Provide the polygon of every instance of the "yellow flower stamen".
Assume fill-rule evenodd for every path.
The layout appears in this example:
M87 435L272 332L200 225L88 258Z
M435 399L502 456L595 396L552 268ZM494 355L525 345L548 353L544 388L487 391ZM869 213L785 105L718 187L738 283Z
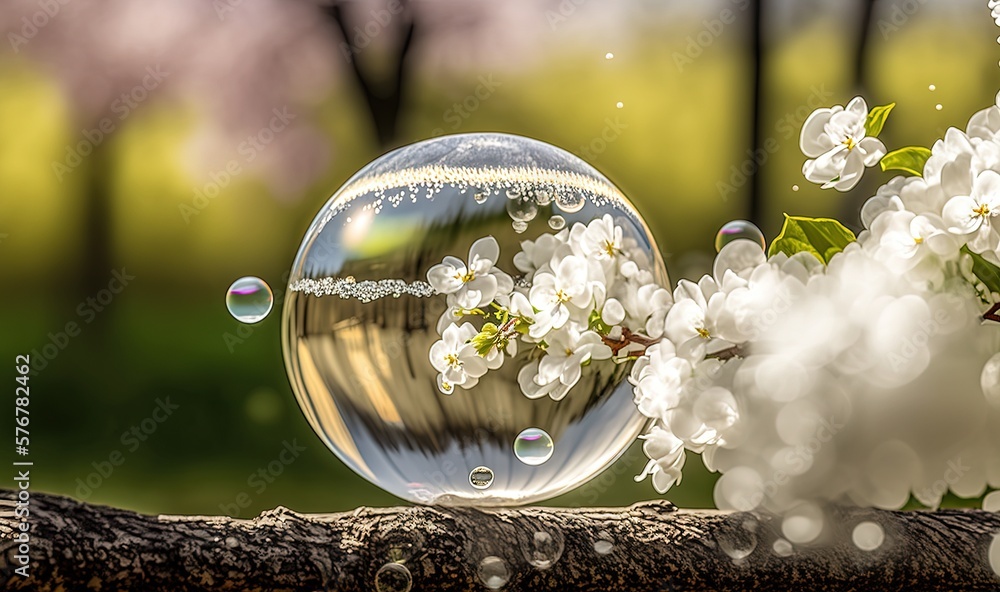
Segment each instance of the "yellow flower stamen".
M918 245L922 244L924 241L925 240L921 237L916 237L913 239L915 244Z
M710 332L707 329L703 328L697 328L696 330L699 336L705 339L709 339L711 336Z
M465 275L456 273L453 277L456 279L458 279L464 283L468 283L475 279L475 274L471 269L464 274Z
M857 143L852 136L846 136L843 144L847 146L848 152L852 150L856 147Z
M978 207L973 209L973 212L976 216L983 217L989 216L991 212L989 207L987 204L983 204Z
M563 303L568 302L570 298L564 291L560 289L555 294L556 298L559 303Z
M614 257L618 251L618 250L615 246L611 241L605 240L603 245L603 249L610 257Z
M460 366L460 362L458 357L455 353L450 353L444 357L447 364L452 367L456 367Z

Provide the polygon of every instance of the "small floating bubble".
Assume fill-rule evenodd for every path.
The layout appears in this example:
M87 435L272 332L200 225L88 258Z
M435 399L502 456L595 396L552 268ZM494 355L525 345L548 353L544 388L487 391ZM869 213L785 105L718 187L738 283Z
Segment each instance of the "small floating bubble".
M581 195L574 193L560 193L555 196L555 203L563 212L570 213L575 213L581 210L585 204L585 198Z
M799 191L800 188L799 187L796 183L795 185L792 185L792 191Z
M566 224L565 220L562 216L558 215L553 215L548 219L548 224L552 229L556 230L560 230L564 228Z
M387 563L378 570L375 576L375 588L377 592L409 592L412 585L412 577L410 571L404 565L397 563Z
M478 567L478 574L480 579L486 587L492 590L496 590L501 588L508 582L510 574L508 569L504 560L496 556L486 556L480 563Z
M748 239L757 243L766 250L766 242L763 234L755 224L745 220L735 220L727 223L718 231L715 241L715 245L717 252L721 251L723 247L732 242L739 239Z
M488 193L481 191L476 191L473 197L474 201L481 204L486 202L488 197Z
M512 199L507 202L507 209L508 213L513 220L528 222L534 219L538 212L538 205L531 198L520 198Z
M563 553L564 547L561 536L554 536L548 532L543 531L534 532L525 552L525 558L529 564L539 569L546 569L556 563Z
M934 91L936 90L936 85L932 84L931 83L928 87L928 90L933 92Z
M614 58L614 54L611 52L609 52L605 54L605 59L610 60Z
M852 539L856 547L864 551L872 551L880 547L884 541L885 536L884 531L880 525L874 522L866 521L856 525L852 534Z
M538 428L527 428L519 433L514 440L513 447L515 456L523 463L532 466L541 465L551 458L554 451L552 439L547 432Z
M251 324L259 322L268 316L273 306L273 294L266 282L259 278L251 276L246 276L235 281L229 288L226 295L226 306L231 315L237 320L244 323Z
M943 109L943 105L939 103L940 104L936 104L935 107L936 110L940 111Z
M624 103L620 101L616 103L616 107L620 109L623 108L624 104Z
M472 486L477 489L485 489L492 485L494 478L494 474L493 470L485 466L480 466L475 468L470 472L469 481Z
M512 222L512 227L516 234L520 234L524 232L528 227L528 223L524 221L516 220Z

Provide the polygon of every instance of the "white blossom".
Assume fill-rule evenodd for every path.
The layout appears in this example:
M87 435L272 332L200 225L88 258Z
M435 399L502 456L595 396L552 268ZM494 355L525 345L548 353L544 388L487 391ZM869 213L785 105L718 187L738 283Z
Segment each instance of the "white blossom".
M467 342L479 332L470 322L462 325L450 325L443 333L442 338L431 346L429 355L431 364L439 373L437 380L438 387L444 394L451 394L455 387L471 388L477 384L479 379L487 370L487 363L475 350L472 345Z
M860 97L856 97L845 107L839 106L817 109L805 120L800 137L800 146L803 153L810 158L803 167L803 175L811 182L823 184L824 188L833 187L840 191L849 191L858 183L866 167L874 166L887 153L884 144L875 137L866 137L865 125L868 115L867 103Z
M441 264L433 266L427 273L428 281L437 292L449 295L449 302L467 309L473 309L491 303L498 294L507 294L513 290L513 280L509 275L494 267L499 258L499 246L495 238L491 236L476 240L470 248L468 264L453 256L446 256Z

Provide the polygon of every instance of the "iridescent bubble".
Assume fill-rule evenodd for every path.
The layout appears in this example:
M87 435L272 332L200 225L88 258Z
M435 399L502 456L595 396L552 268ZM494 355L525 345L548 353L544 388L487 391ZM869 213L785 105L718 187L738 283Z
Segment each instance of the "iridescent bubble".
M412 585L412 577L410 571L404 565L397 563L387 563L378 570L375 576L375 588L377 592L409 592Z
M515 439L513 445L514 454L522 463L533 466L541 465L551 458L554 451L554 447L552 439L546 431L536 428L527 428L519 433Z
M548 224L552 229L556 230L560 230L564 228L566 223L564 218L559 215L553 215L548 219Z
M249 324L257 323L267 317L273 307L273 295L269 286L262 279L251 276L246 276L235 281L229 288L226 295L226 306L231 315L238 321Z
M564 549L564 543L561 533L556 532L555 536L550 532L538 530L534 532L524 550L525 558L529 564L539 569L546 569L558 561L562 554Z
M480 466L475 468L470 472L469 481L472 486L477 489L485 489L491 486L495 476L493 470L485 466Z
M510 575L509 570L504 560L496 556L486 556L480 563L478 567L478 576L483 583L488 589L495 590L502 588L508 582Z
M763 234L758 227L751 222L744 220L736 220L726 223L718 232L715 241L715 248L719 253L724 246L738 239L747 239L759 244L762 249L766 249L766 241Z
M852 539L855 546L864 551L872 551L878 548L883 544L885 537L884 531L880 525L874 522L866 521L856 525L852 533Z

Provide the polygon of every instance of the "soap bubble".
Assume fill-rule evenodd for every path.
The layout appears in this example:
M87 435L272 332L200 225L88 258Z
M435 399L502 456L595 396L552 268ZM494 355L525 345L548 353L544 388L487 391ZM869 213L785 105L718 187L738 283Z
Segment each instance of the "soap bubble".
M751 222L744 220L736 220L726 223L718 232L715 239L715 247L717 252L722 251L723 247L736 240L743 239L749 240L759 244L762 249L766 249L766 241L763 234L758 227Z
M384 155L353 176L319 211L303 239L291 271L283 309L282 342L288 376L305 417L327 446L355 472L396 496L415 503L505 505L536 502L573 489L612 464L643 430L647 421L636 410L627 378L630 366L605 360L583 367L580 379L561 400L526 398L517 380L519 370L530 364L531 347L523 347L468 388L444 380L428 359L431 346L443 339L438 324L448 309L446 296L435 291L428 282L428 270L450 256L467 261L473 243L492 236L500 248L495 267L510 275L520 289L528 289L513 261L523 242L556 233L548 221L559 215L568 230L608 215L659 286L670 286L658 250L644 222L617 188L591 167L570 153L531 139L501 134L467 134L434 138ZM543 431L553 443L551 458L534 467L519 460L511 444L527 425ZM493 472L492 480L482 479L471 478L480 466ZM464 317L479 330L483 319Z
M478 574L482 582L488 589L495 590L502 588L508 582L510 575L509 570L504 560L496 556L486 556L480 563L478 567Z
M564 548L564 542L562 534L557 531L538 530L531 533L530 538L523 547L523 551L526 561L531 565L539 569L547 569L557 562L562 555Z
M515 456L522 462L528 465L535 466L543 463L550 459L553 453L553 443L551 437L543 430L536 428L528 428L519 433L514 442L513 447Z
M234 281L227 291L226 298L226 306L231 315L238 321L249 324L257 323L267 317L273 307L273 295L269 286L261 278L246 276Z
M486 489L493 483L495 476L494 472L489 467L481 466L471 470L469 478L470 484L477 489Z
M404 565L397 563L387 563L380 568L376 573L375 578L375 586L376 592L409 592L412 585L412 577L410 571Z

